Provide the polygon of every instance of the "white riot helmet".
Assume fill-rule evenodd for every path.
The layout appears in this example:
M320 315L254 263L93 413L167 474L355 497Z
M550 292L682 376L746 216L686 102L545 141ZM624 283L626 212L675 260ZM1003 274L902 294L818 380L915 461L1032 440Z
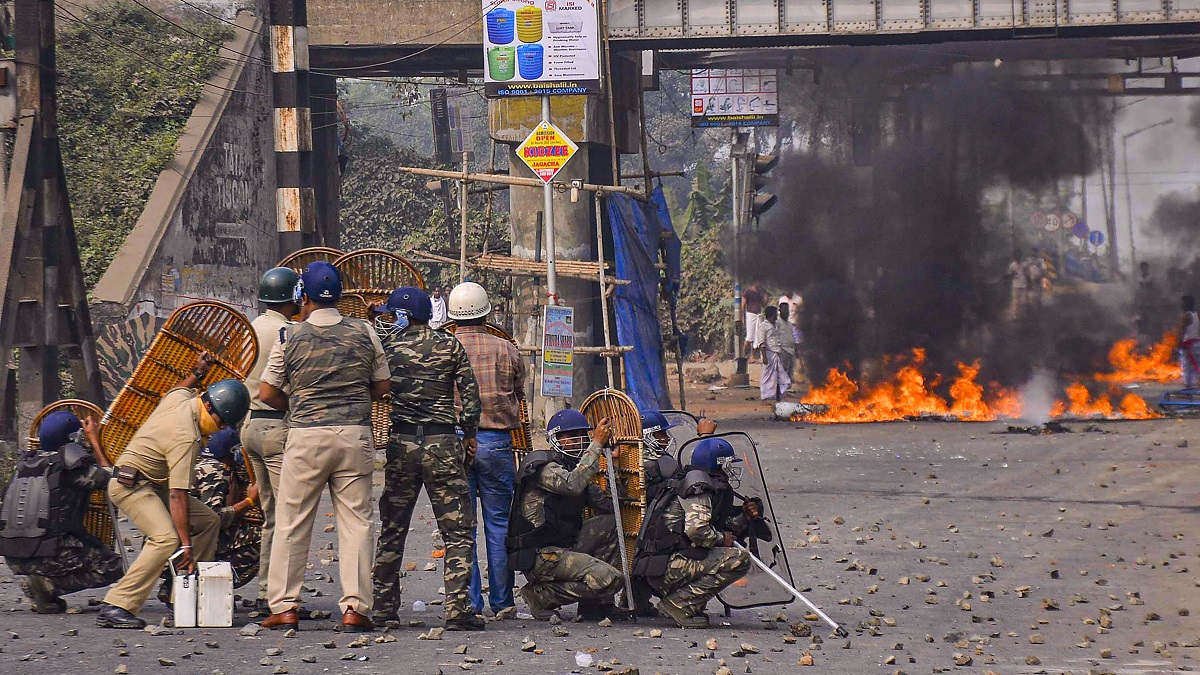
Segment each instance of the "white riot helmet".
M491 312L492 308L487 292L481 285L473 282L465 282L456 286L449 295L447 306L447 316L453 320L470 320L485 317Z

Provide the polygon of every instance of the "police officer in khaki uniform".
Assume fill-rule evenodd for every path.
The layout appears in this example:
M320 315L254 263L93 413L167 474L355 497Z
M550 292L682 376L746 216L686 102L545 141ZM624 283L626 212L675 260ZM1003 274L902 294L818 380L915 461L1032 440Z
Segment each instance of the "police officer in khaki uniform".
M341 315L336 308L343 287L337 270L326 262L314 262L305 269L293 297L302 302L303 323L287 326L272 350L260 384L261 401L277 409L289 411L288 433L276 504L276 532L279 545L273 547L268 585L271 614L261 625L268 628L297 627L298 605L319 499L328 486L338 524L339 556L344 630L352 631L371 630L371 571L374 541L371 482L374 465L374 442L370 423L371 401L387 398L391 373L381 342L368 323Z
M155 410L138 430L116 462L108 492L114 504L128 515L145 539L142 551L118 583L109 590L96 620L100 627L141 629L146 623L136 616L153 590L169 559L178 551L175 561L176 568L187 573L195 571L195 561L210 560L215 552L220 523L216 514L192 495L194 463L205 438L223 428L240 424L249 407L249 396L244 385L236 380L223 380L212 385L203 394L196 389L214 362L206 352L200 356L192 373L163 396Z
M291 295L300 276L290 268L277 267L266 271L260 282L258 298L265 311L251 323L259 344L258 358L245 383L251 397L250 412L241 432L244 455L251 467L256 478L264 516L258 566L260 583L256 608L261 613L269 613L268 592L269 562L271 553L275 523L275 495L278 490L285 443L287 438L286 414L263 403L259 395L260 382L273 346L278 342L281 329L290 324L290 319L299 310Z

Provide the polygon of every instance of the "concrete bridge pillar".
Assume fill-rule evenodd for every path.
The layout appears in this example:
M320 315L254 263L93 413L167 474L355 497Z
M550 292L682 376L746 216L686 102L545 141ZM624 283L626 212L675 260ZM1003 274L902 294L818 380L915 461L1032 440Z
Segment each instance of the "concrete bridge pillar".
M577 153L556 177L555 182L567 183L578 178L594 184L613 184L607 98L603 96L554 96L551 103L551 121L580 147ZM572 204L569 190L554 193L554 224L558 260L597 260L597 226L602 229L607 261L611 259L611 235L608 230L606 202L601 201L601 222L596 222L596 196L585 192ZM513 151L541 121L539 96L491 100L489 110L491 136L510 147L510 173L515 176L536 177ZM514 186L509 190L510 200L512 256L546 260L542 189ZM560 304L575 308L575 343L582 346L603 346L602 309L598 282L558 277ZM512 312L517 341L540 346L542 310L547 303L545 278L515 277ZM614 64L621 77L614 76L617 108L617 143L621 153L635 152L638 129L636 101L640 91L636 68L619 68ZM578 407L588 395L607 384L606 367L601 356L575 355L573 407ZM561 402L550 404L535 395L532 408L535 424L563 406ZM540 371L532 379L535 393L540 390ZM617 387L623 386L618 374Z

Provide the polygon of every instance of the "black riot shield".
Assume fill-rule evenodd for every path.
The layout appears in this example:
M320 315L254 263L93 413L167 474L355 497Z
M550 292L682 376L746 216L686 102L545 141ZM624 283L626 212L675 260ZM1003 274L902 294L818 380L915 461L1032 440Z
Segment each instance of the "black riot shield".
M736 456L744 460L736 465L742 468L740 480L730 482L737 495L734 503L738 505L747 500L756 497L762 501L762 521L753 526L742 542L755 556L790 584L795 586L780 532L756 446L750 436L741 432L730 432L707 437L724 439L733 446ZM753 563L747 575L722 591L717 597L727 608L742 609L791 603L795 598L759 567ZM696 438L683 445L680 449L678 460L683 467L689 464L692 451L700 439Z
M698 418L689 412L676 410L662 410L661 412L668 421L672 427L668 432L675 442L676 449L698 436L697 430Z

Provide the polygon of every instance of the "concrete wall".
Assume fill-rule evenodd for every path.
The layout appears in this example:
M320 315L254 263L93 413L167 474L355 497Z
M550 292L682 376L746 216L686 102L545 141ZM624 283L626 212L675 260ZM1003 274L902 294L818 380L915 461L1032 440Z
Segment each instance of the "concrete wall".
M145 333L180 306L196 300L220 300L253 317L257 315L256 290L261 273L279 260L275 223L271 80L265 49L265 27L252 14L243 11L236 19L241 29L221 55L232 60L212 81L194 110L179 141L175 160L161 175L138 222L94 290L92 311L108 388L122 383L143 351ZM253 59L238 57L236 52L253 54Z
M482 45L482 4L477 0L309 0L307 4L310 46L427 44L453 45Z

